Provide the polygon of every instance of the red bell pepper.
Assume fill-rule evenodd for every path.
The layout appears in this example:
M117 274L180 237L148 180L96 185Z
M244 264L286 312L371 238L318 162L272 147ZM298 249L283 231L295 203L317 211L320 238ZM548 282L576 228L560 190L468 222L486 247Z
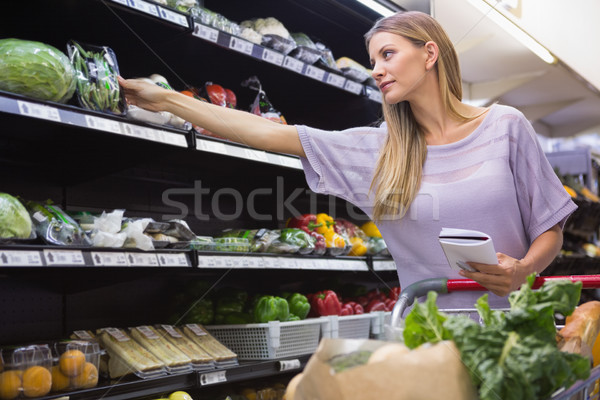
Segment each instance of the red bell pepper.
M386 307L386 311L392 311L397 301L391 298L387 298L384 303Z
M400 285L396 287L392 287L390 290L388 297L391 299L396 300L399 298L401 291Z
M379 299L375 298L369 302L369 303L365 309L366 312L381 311L388 311L384 302Z
M298 228L303 230L308 233L313 232L324 224L317 222L317 216L314 214L304 214L298 217L293 217L289 219L286 224L286 227L291 228Z
M311 307L319 316L334 315L340 315L341 313L342 305L337 295L334 291L330 290L323 290L325 291L320 291L314 294L312 298Z
M344 306L348 306L352 308L353 315L364 314L364 310L363 306L354 301L350 301L346 303L345 302Z
M341 316L352 315L354 314L354 311L351 305L347 303L343 303L341 308L341 312L340 314Z

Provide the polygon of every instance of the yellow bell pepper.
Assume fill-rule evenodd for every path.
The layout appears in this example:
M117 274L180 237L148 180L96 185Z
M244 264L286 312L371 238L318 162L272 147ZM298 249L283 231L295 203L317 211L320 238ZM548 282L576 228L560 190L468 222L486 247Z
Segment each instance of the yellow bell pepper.
M335 223L334 219L330 216L324 213L320 213L316 215L317 219L317 225L320 224L316 229L317 232L324 235L329 232L334 232L334 227Z
M382 236L378 228L373 221L368 221L361 226L361 228L366 235L370 237L376 237L381 238Z
M346 244L346 242L343 237L335 232L333 228L329 229L331 230L326 231L323 235L325 237L326 245L327 248L345 248Z
M352 248L349 253L348 255L351 256L362 256L367 253L367 248L363 241L364 240L359 237L352 237L351 236L350 241L352 244Z

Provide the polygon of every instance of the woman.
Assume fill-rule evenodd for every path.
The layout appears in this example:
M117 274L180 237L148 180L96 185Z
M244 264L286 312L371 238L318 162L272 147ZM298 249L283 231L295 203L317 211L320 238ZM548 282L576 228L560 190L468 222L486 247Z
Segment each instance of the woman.
M471 278L491 290L490 304L493 308L507 306L506 295L520 286L529 274L541 271L549 265L562 246L562 226L576 207L560 183L540 148L533 128L520 112L512 108L495 104L487 109L461 103L462 93L458 60L452 44L439 24L427 14L407 11L379 20L365 36L373 70L372 74L382 93L385 123L377 128L360 127L339 131L324 131L304 126L281 125L248 113L208 104L183 95L135 80L119 80L129 102L147 109L168 111L231 140L266 150L296 155L301 158L309 187L315 192L332 194L355 204L375 220L397 265L399 279L402 286L430 277ZM477 272L455 272L450 268L437 239L442 227L470 229L486 232L492 237L498 254L498 265L471 264ZM472 308L479 292L439 297L442 308Z

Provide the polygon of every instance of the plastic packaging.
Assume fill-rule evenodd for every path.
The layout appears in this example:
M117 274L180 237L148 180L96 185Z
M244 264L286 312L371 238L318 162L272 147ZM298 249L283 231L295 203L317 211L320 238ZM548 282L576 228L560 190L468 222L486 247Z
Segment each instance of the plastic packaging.
M167 372L172 373L182 373L192 371L191 359L177 348L174 344L170 342L153 327L145 325L131 328L128 330L131 337L165 364Z
M308 64L313 64L319 60L323 55L322 51L318 49L314 42L304 33L292 33L291 35L296 43L296 47L290 52L290 56L298 59Z
M157 333L166 340L187 356L191 361L192 368L197 371L210 369L214 369L215 363L214 358L188 337L183 332L180 328L170 325L155 325L154 327Z
M27 398L31 398L42 397L49 393L52 387L52 355L50 347L46 344L35 344L26 346L9 348L3 348L1 352L1 360L3 369L0 375L0 394L2 399Z
M76 340L66 340L54 343L53 348L55 358L55 362L52 368L52 391L57 392L69 390L87 389L97 386L99 377L99 369L100 359L102 352L99 345L96 341Z
M360 64L353 60L347 57L342 57L338 59L337 58L336 63L337 67L341 70L345 77L360 83L364 82L372 76L367 69Z
M263 34L261 44L266 47L273 49L287 55L297 47L295 41L290 38L285 38L278 35L272 34Z
M124 115L126 111L126 104L117 79L119 72L116 56L112 49L106 46L98 46L82 44L72 40L67 43L68 55L75 70L77 95L80 105L87 109L119 115Z
M257 32L263 35L275 35L280 37L284 39L290 39L290 33L280 21L273 17L269 17L265 18L257 18L243 21L240 25L243 27L248 27L253 29Z
M32 201L28 201L26 205L34 224L37 235L49 244L64 246L91 246L92 242L82 228L78 225L76 221L63 211L59 206L51 204L43 204Z
M249 252L251 243L249 239L245 238L227 237L221 237L219 238L214 238L215 247L214 248L215 251L232 252Z
M260 82L256 76L252 76L243 82L241 85L257 91L258 92L250 108L250 112L278 123L287 124L286 120L280 112L274 108L268 99L264 91Z
M185 335L200 347L214 358L217 367L232 365L237 365L238 363L237 354L232 351L215 338L202 326L198 324L187 324L183 326L182 330Z

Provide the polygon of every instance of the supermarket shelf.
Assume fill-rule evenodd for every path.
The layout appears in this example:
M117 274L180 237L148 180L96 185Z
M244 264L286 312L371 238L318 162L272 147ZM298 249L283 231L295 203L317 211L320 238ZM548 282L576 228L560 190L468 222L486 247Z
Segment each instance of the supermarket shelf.
M368 265L365 259L354 257L323 258L308 256L304 257L248 254L244 253L235 255L210 254L206 254L199 252L197 260L197 267L203 269L283 269L306 270L356 271L369 271Z
M227 384L246 381L252 379L264 378L296 371L301 371L311 355L304 355L295 358L278 360L258 361L254 362L250 361L242 362L237 366L227 368L148 379L139 379L119 381L106 385L101 385L96 388L53 395L40 398L40 400L63 398L67 395L70 400L90 400L94 399L115 400L122 400L146 396L162 394L178 390L187 390L223 384Z
M376 271L396 271L396 266L394 261L390 259L391 260L373 260L373 270Z
M184 148L189 147L189 131L171 130L167 128L156 128L128 121L123 118L67 105L42 101L11 93L0 91L0 112L49 121L55 123L102 131L118 135Z
M111 0L112 2L128 8L156 18L163 22L167 22L176 26L185 28L191 30L193 26L191 17L186 14L178 12L172 9L155 3L142 0Z

